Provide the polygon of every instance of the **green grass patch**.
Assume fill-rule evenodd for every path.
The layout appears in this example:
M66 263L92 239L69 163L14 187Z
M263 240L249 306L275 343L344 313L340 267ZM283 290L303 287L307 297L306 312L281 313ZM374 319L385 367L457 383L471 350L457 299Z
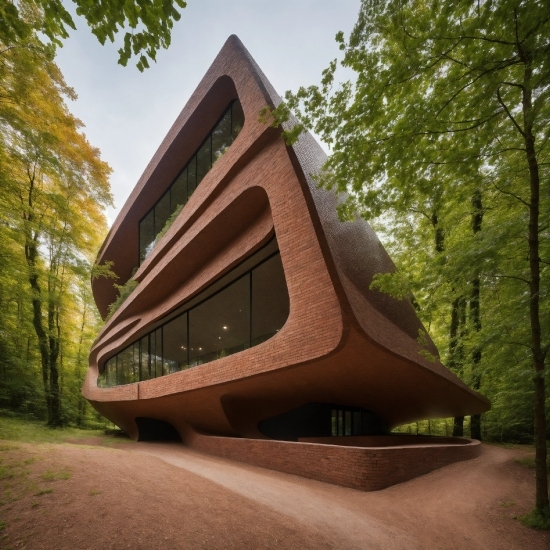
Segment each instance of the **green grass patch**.
M7 444L3 443L5 444L0 444L0 452L7 451L16 450L20 448L18 445L13 445ZM1 426L0 428L1 430Z
M14 474L11 467L7 466L0 466L0 480L8 479L12 479L14 476Z
M52 470L48 470L41 475L41 477L44 481L67 480L71 478L71 474L69 470L65 468L65 469L56 472Z
M515 503L514 501L511 501L507 502L501 502L500 505L502 507L510 507L515 505Z
M530 469L535 469L536 465L534 456L530 456L523 458L519 459L515 459L515 462L521 465ZM549 472L550 474L550 456L547 460L547 472Z
M530 451L534 452L535 448L534 444L518 443L507 442L491 441L487 441L483 440L482 443L487 445L496 446L502 448L514 450L519 450Z
M48 427L42 422L22 419L18 418L0 417L0 439L8 441L16 441L36 443L62 443L68 439L83 439L96 436L105 436L103 430L84 430L76 428L57 428L53 429ZM14 446L4 442L0 446L0 450L12 450Z
M91 497L92 496L93 496L101 494L101 491L97 491L92 489L92 491L91 489L89 493Z
M47 489L41 489L33 496L41 496L45 494L49 494L53 492L53 489L51 488Z
M550 530L550 507L540 510L535 509L529 513L523 516L517 518L522 524L528 527L539 530Z
M6 527L6 522L4 521L0 521L0 531L3 531Z

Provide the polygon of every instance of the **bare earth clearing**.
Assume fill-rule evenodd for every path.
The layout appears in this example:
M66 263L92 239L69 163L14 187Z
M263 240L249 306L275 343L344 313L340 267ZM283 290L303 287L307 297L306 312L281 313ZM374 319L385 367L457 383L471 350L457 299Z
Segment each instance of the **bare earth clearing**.
M378 492L364 493L205 455L175 444L127 443L105 446L105 438L96 438L72 444L33 444L0 441L0 475L3 485L0 525L6 524L0 535L0 548L55 549L252 549L438 549L453 550L498 549L549 550L550 533L532 531L512 518L530 511L534 501L534 473L513 460L527 456L523 449L507 449L485 445L479 458L445 467L420 478Z

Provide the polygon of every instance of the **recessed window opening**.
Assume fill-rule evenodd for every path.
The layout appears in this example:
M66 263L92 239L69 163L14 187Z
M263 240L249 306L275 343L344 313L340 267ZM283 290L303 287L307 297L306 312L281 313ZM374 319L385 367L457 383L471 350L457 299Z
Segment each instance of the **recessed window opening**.
M331 436L342 436L361 435L367 433L372 430L373 420L373 414L361 409L350 407L344 408L333 408L331 412Z
M213 293L206 289L200 296L207 296L201 300L194 299L167 318L165 322L106 361L103 372L98 378L98 386L106 387L142 381L180 371L228 356L264 342L275 335L283 326L289 314L289 297L279 251L276 247L276 240L256 253L257 262L249 267L249 260L243 261L244 273L239 266L221 279L227 283L217 289L217 282L212 285L216 289ZM275 251L265 257L265 251L275 244Z
M139 265L143 262L153 249L160 237L185 205L199 184L214 164L226 151L233 142L241 130L244 124L244 113L239 100L233 100L213 129L208 135L195 153L170 185L168 189L156 203L139 222Z

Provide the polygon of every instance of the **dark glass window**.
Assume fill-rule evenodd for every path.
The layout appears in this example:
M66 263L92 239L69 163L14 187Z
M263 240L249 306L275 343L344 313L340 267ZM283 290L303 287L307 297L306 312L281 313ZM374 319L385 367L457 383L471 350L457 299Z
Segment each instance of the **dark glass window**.
M155 207L155 238L163 229L171 214L170 207L170 190L166 193L165 193Z
M166 373L174 373L187 367L187 313L184 313L166 324L162 327L163 331L163 351L164 365Z
M140 263L144 260L153 248L155 237L154 210L153 208L142 220L139 227Z
M172 215L178 207L186 204L187 200L187 166L178 177L173 184L171 188L171 205L170 209Z
M338 427L337 425L338 411L334 409L331 412L331 432L332 436L337 436L338 434Z
M199 184L210 169L212 164L212 158L211 154L212 150L211 141L211 136L209 136L207 140L203 143L197 154L197 185Z
M151 369L152 373L154 372L155 377L159 377L163 375L163 368L162 345L162 328L158 328L155 332L151 333L151 344L150 342L151 350Z
M140 339L140 380L147 380L151 378L150 364L149 355L149 334Z
M240 102L236 101L232 104L231 111L232 109L232 138L235 139L240 132L244 124L244 113L241 106Z
M377 420L374 414L367 410L354 407L344 407L340 409L332 409L331 424L331 432L333 436L354 436L376 434L380 432L380 428Z
M188 175L188 199L191 197L197 185L196 157L195 155L187 165Z
M195 305L168 321L120 352L105 363L104 371L98 378L98 386L111 386L147 380L228 356L265 341L283 327L289 312L289 299L279 252L269 252L276 249L276 241L272 242L256 253L258 264L254 267L254 256L236 268L233 281L216 292L205 290L206 298L201 301L199 296ZM338 417L338 435L342 435L342 419ZM231 272L222 279L231 281ZM333 416L333 428L337 421ZM334 411L335 416L343 411Z
M249 346L250 336L250 282L249 274L236 281L201 304L190 310L189 315L189 325L190 365L202 364L243 350Z
M216 162L225 152L232 142L233 141L231 123L232 116L231 110L228 110L222 119L218 124L212 134L212 164Z
M347 436L351 435L352 431L352 425L351 427L352 421L352 415L351 411L347 410L345 412L345 435Z
M118 354L117 361L117 375L122 384L127 384L135 382L133 359L133 346L129 346Z
M109 361L109 367L107 377L107 385L112 385L116 384L117 376L117 358L115 357Z
M200 182L211 168L214 162L220 158L241 131L244 123L244 114L240 101L233 101L199 149L190 159L184 168L155 206L146 215L139 223L139 262L143 262L154 246L156 237L164 227L167 220L179 205L185 205Z
M260 265L252 271L252 326L251 335L252 345L256 345L270 338L284 325L289 313L289 301L281 258L279 253Z

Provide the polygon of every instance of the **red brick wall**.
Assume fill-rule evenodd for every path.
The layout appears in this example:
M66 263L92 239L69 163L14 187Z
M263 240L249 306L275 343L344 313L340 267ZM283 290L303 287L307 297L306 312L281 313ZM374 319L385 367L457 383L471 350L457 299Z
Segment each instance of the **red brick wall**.
M192 432L185 439L185 443L195 450L240 461L278 471L365 491L379 490L411 479L452 463L477 457L481 450L478 440L470 440L465 444L434 443L430 445L405 445L390 447L354 447L313 443L233 438L200 435Z

